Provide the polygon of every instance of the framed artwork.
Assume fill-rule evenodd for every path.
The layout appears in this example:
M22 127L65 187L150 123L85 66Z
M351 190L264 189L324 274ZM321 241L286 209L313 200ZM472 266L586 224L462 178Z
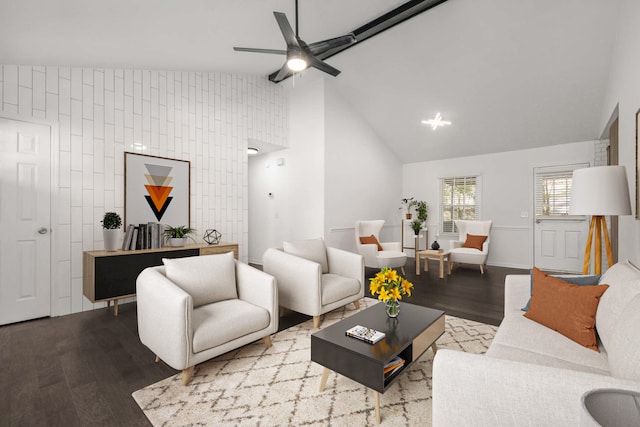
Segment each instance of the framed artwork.
M639 128L640 124L639 122L640 112L639 108L635 116L635 172L635 218L640 220L640 214L639 210L640 206L640 192L639 183L640 179L639 174L639 151L638 143L639 135Z
M184 225L190 227L190 162L186 161L128 152L124 152L125 194L124 224L144 224L151 222L166 224L174 227Z

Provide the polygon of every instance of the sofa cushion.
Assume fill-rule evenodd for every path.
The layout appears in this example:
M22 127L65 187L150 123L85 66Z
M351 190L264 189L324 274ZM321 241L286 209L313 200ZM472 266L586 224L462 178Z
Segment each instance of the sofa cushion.
M609 362L611 373L614 377L622 378L640 382L640 295L636 295L626 306L619 316L615 330L612 335L607 350L609 354Z
M625 308L636 296L640 295L640 271L628 262L619 262L607 270L603 275L600 281L601 284L608 284L610 287L601 298L596 315L596 328L604 347L608 350L614 333L618 325L618 321L621 314Z
M331 274L323 274L321 280L322 293L321 298L322 306L336 302L340 300L359 293L360 289L360 283L357 279Z
M222 345L232 340L266 328L270 322L270 316L267 310L244 301L236 299L232 299L204 305L193 310L192 320L193 334L193 352L195 353Z
M360 236L360 243L364 245L365 244L375 244L377 247L378 251L383 251L383 249L381 245L375 235L372 235L368 236Z
M498 329L486 356L488 356L538 364L554 367L564 368L602 374L609 374L608 355L606 351L596 352L583 346L555 331L523 316L517 307L511 316L506 316Z
M530 310L523 315L556 331L584 346L598 352L595 328L595 318L599 300L602 295L607 289L609 285L581 286L568 283L562 280L548 275L534 267L534 273L533 293L531 299Z
M329 270L326 252L326 247L323 239L319 238L317 239L313 239L293 241L287 241L283 242L283 248L285 252L320 264L322 273L328 273Z
M482 251L483 245L483 244L486 240L488 236L484 235L475 235L467 234L466 236L466 240L463 245L462 247L467 248L471 248L476 249Z
M192 296L194 308L218 301L237 298L237 293L235 271L235 262L233 252L228 253L172 259L163 258L167 278Z
M560 279L569 283L581 286L590 286L599 284L600 279L602 275L580 275L576 276L566 275L552 275L552 277L556 277ZM533 289L533 270L530 270L530 275L531 289L530 294ZM530 298L527 303L522 309L522 311L528 311L530 306Z

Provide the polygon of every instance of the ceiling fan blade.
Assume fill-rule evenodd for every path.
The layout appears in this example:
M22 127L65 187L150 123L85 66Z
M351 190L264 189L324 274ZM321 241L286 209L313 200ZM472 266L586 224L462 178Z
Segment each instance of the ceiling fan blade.
M251 48L237 47L233 47L234 51L251 52L259 53L274 54L286 55L287 54L286 50L271 49Z
M286 63L285 63L273 78L272 77L274 73L268 77L270 80L276 83L281 81L285 79L291 72Z
M288 48L300 48L297 38L291 27L287 18L285 14L280 12L273 12L287 45Z
M337 69L317 58L313 56L308 56L309 66L313 67L331 75L335 77L335 76L339 75L341 71Z
M311 53L315 55L326 52L332 49L350 45L356 42L356 38L353 34L349 34L334 38L312 43L307 46L311 52Z

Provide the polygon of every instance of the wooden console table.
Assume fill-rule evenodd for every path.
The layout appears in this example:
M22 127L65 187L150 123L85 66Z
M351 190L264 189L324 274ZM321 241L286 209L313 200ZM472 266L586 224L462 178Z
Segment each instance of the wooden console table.
M136 278L147 267L162 265L162 258L177 258L225 253L233 251L236 259L238 258L238 245L234 243L226 243L222 242L216 245L200 244L192 244L181 247L166 247L153 249L131 250L120 250L112 252L102 251L84 251L83 256L83 293L92 303L107 301L107 309L114 300L114 315L118 315L118 299L136 296Z

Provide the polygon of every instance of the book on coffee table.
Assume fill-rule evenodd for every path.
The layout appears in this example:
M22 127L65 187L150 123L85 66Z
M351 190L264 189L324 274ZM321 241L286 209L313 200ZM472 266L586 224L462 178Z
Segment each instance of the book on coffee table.
M385 337L385 334L382 332L359 325L357 325L347 330L345 333L348 336L361 340L370 344L374 344L376 343Z

